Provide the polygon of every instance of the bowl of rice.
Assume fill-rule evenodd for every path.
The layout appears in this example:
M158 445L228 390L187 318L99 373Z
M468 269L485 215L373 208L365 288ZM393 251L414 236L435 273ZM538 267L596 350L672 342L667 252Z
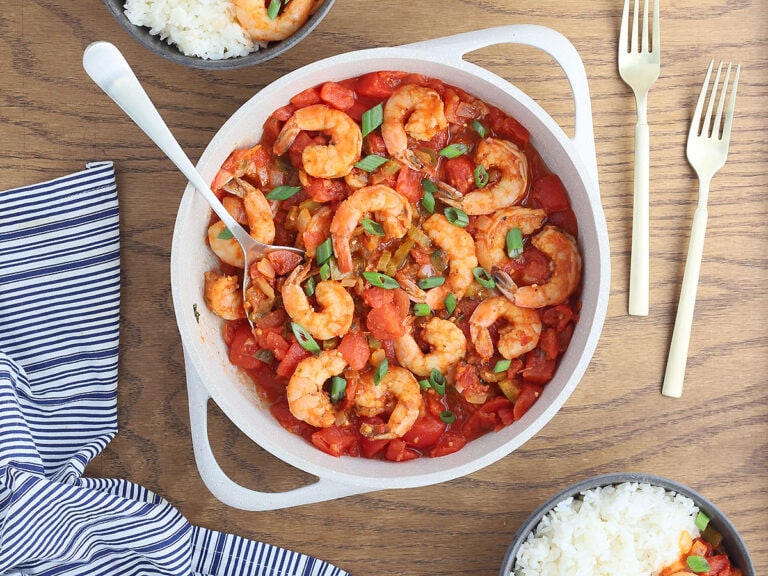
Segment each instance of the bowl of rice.
M502 564L499 576L616 576L677 576L681 574L717 574L723 576L754 576L755 571L744 541L727 517L701 494L679 483L662 477L638 473L616 473L589 478L564 489L546 502L528 518L515 535Z
M331 8L334 0L305 0L304 5L311 4L308 14L286 14L284 18L296 21L295 25L277 23L286 11L291 10L290 3L273 0L272 4L278 7L270 15L279 31L270 33L283 37L279 40L255 38L239 20L235 0L105 0L108 9L128 33L149 50L173 62L197 69L219 70L240 68L262 63L283 53L302 41L321 21ZM267 13L258 15L268 19Z

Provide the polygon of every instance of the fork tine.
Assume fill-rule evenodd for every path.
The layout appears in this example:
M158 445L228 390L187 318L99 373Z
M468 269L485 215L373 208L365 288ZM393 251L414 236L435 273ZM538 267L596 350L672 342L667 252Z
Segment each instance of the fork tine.
M644 11L642 31L642 52L649 52L649 31L648 16L649 8L648 3L654 0L644 0ZM637 4L641 0L635 0Z
M722 135L722 139L727 147L729 145L732 121L735 108L736 96L740 71L740 63L736 69L733 82L731 89Z
M629 6L630 0L625 0L624 5L622 16L619 39L619 53L625 53L628 48L628 39L629 17Z
M654 0L653 19L652 42L652 51L659 52L661 47L660 22L660 10L659 6L660 0Z
M631 52L638 52L638 31L639 9L639 2L642 0L634 0L634 8L632 29L631 46Z
M689 137L696 136L700 133L700 128L702 124L701 116L708 89L709 82L714 62L714 60L712 60L709 65L705 79L702 85L701 91L696 105L689 132Z
M717 71L708 100L706 114L701 132L704 137L708 137L712 135L716 127L712 122L713 118L712 117L713 110L719 84L722 66L722 61L718 66Z
M718 138L721 133L721 120L729 84L729 81L731 73L731 63L728 63L726 74L720 89L720 95L716 115L712 127L712 136ZM715 94L714 87L712 98L714 99ZM720 65L722 67L722 61Z

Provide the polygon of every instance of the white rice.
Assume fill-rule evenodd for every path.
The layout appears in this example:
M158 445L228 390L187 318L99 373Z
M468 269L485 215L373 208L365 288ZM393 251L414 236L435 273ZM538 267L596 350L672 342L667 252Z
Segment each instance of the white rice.
M175 44L184 55L216 60L242 56L258 49L258 44L254 45L249 36L236 20L234 7L231 0L125 0L125 14L134 25L149 27L151 35L156 35L170 44Z
M577 498L569 498L561 502L542 519L517 552L515 565L512 574L518 576L653 576L666 566L677 560L681 552L679 544L682 532L687 531L693 539L700 534L695 522L698 509L691 499L651 484L627 482L613 486L595 488L584 492Z

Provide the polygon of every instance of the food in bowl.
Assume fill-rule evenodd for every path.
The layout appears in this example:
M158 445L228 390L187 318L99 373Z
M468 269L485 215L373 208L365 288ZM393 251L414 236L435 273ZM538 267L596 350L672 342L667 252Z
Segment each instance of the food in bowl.
M241 57L267 46L269 42L284 40L296 32L321 5L323 0L294 0L283 2L276 0L266 3L262 0L126 0L124 10L126 16L133 25L148 27L151 34L158 36L170 44L175 44L184 55L216 60Z
M402 461L451 454L480 436L519 421L540 395L569 343L580 309L581 269L577 224L566 190L530 143L527 130L512 117L456 87L420 74L386 71L319 85L295 95L267 119L258 144L232 151L211 185L230 211L261 242L305 248L306 258L278 250L250 266L251 285L244 300L239 291L244 264L242 250L215 215L208 230L208 241L221 266L205 274L205 302L212 311L226 320L224 335L231 362L248 373L280 424L329 454Z
M625 574L629 576L682 576L686 574L702 574L726 576L742 576L742 571L732 565L722 545L722 536L709 525L710 520L689 497L646 482L627 481L588 489L560 501L544 515L517 550L511 576L559 576L563 574L598 576Z

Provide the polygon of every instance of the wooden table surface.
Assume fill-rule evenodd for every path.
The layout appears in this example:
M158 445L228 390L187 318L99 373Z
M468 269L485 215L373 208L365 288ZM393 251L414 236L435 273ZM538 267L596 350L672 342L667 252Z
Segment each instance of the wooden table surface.
M162 494L195 524L269 542L326 559L358 576L459 574L496 575L511 538L528 515L553 493L576 481L604 472L637 471L663 475L699 490L719 507L742 532L759 573L768 571L765 511L768 507L768 234L768 163L766 99L768 95L768 3L761 1L668 0L662 3L662 72L649 99L651 147L651 285L649 317L627 315L635 102L617 71L616 50L621 0L500 0L435 2L339 0L310 38L263 66L211 73L181 67L146 51L121 28L101 1L1 0L0 189L47 180L82 168L87 160L115 161L121 210L122 310L118 437L87 468L90 475L127 478ZM254 93L283 74L318 59L357 49L400 44L504 24L544 24L566 34L581 54L589 76L602 198L609 229L612 271L608 317L590 368L565 406L535 437L507 457L469 476L431 487L386 491L272 512L245 512L223 505L208 492L199 476L192 452L183 361L170 292L169 265L174 218L186 179L82 72L83 48L92 40L109 39L122 50L184 148L195 161L221 124ZM715 176L709 204L709 221L683 398L674 400L660 394L697 192L697 180L684 155L689 119L710 58L741 61L742 71L728 164ZM573 106L565 77L549 57L524 47L499 46L474 52L467 58L505 77L532 96L571 134ZM304 483L308 477L259 449L212 406L210 430L221 465L234 479L254 488L279 489Z

